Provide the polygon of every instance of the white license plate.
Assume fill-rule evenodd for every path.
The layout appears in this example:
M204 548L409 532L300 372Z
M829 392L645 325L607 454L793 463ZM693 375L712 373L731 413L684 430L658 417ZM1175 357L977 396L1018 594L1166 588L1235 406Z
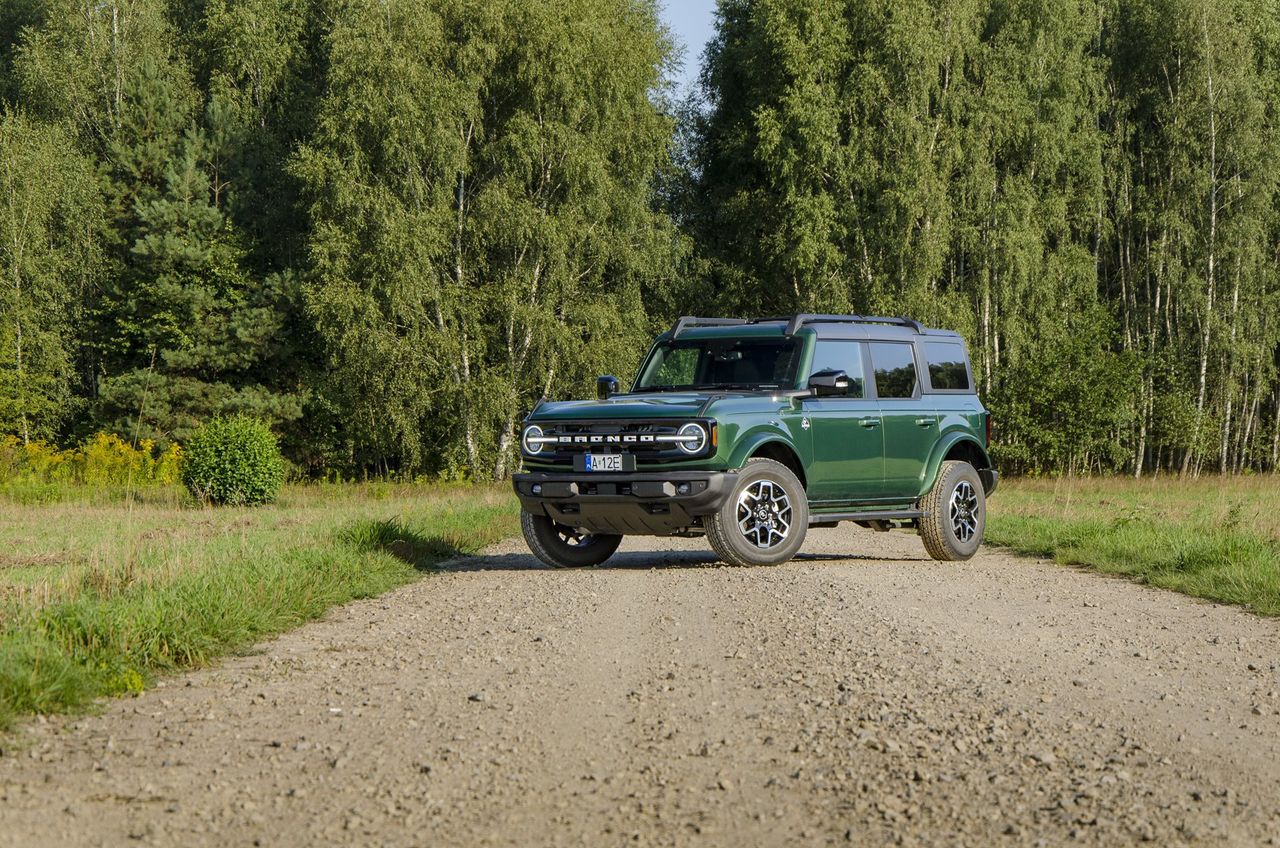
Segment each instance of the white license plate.
M623 471L622 454L594 454L586 453L584 459L585 470L589 472L618 472Z

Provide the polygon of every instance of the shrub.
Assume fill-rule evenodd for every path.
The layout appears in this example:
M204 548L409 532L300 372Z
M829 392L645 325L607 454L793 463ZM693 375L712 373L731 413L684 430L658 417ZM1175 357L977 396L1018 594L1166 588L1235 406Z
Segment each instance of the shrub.
M144 439L134 447L116 434L99 433L78 447L61 450L42 441L24 443L12 435L0 436L0 485L22 483L46 484L67 483L101 486L123 486L168 485L178 482L181 450L176 443L170 443L163 451L157 452L155 443Z
M217 504L240 505L262 504L273 500L283 483L284 464L276 438L265 423L252 418L238 416L229 418L217 418L204 425L185 443L182 467L182 481L194 497Z

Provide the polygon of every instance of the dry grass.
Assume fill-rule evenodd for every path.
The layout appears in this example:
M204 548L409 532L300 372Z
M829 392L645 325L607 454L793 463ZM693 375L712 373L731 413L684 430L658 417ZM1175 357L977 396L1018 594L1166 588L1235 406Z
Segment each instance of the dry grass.
M998 494L1001 506L1022 515L1037 515L1066 520L1111 517L1146 517L1152 520L1177 524L1196 524L1214 527L1242 527L1258 535L1280 541L1280 477L1271 474L1239 477L1209 476L1192 479L1166 476L1136 480L1128 477L1035 479L1029 478L1011 480Z

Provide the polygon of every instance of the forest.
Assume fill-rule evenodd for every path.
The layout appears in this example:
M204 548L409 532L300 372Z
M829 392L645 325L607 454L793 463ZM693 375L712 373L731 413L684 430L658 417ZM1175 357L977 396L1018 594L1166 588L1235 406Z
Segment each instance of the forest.
M1280 456L1280 0L720 0L715 38L699 57L700 85L685 97L670 82L679 56L651 0L0 0L0 435L67 446L108 431L164 449L216 415L244 413L272 423L298 476L502 479L514 470L518 422L540 397L589 396L597 373L630 378L652 336L681 313L746 316L804 311L906 315L963 333L996 428L996 454L1003 471L1046 474L1276 472Z

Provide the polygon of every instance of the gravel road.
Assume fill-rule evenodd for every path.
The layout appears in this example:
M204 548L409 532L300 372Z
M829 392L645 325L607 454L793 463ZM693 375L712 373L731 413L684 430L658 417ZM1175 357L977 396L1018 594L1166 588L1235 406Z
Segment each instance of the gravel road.
M812 532L803 558L775 569L720 568L698 540L637 539L600 570L544 570L514 541L375 600L358 602L212 670L172 678L140 697L108 703L101 715L31 724L0 758L0 845L258 845L862 845L1280 844L1280 623L1182 596L988 550L967 564L926 561L917 537L842 528Z

